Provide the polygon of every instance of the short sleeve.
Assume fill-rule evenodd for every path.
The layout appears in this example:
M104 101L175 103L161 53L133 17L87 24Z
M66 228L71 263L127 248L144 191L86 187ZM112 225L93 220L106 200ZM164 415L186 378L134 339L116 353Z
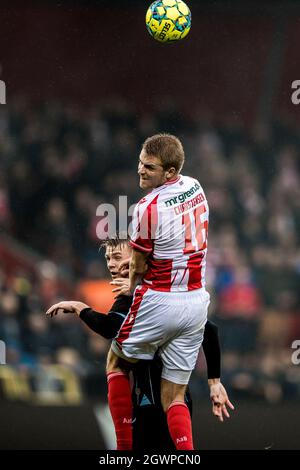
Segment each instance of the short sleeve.
M139 251L147 253L151 253L153 250L157 226L158 217L157 206L158 195L149 201L144 199L140 201L137 205L134 210L132 221L132 232L131 239L129 243L131 247Z

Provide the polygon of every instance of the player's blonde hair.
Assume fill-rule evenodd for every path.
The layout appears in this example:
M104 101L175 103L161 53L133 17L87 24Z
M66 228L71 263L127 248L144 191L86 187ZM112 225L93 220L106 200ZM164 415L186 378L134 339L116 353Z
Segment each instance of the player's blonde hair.
M162 163L164 170L167 170L174 166L176 173L180 172L183 166L185 158L184 150L181 142L176 136L169 134L165 134L163 133L154 135L146 139L144 143L142 148L148 156L154 156L159 157Z

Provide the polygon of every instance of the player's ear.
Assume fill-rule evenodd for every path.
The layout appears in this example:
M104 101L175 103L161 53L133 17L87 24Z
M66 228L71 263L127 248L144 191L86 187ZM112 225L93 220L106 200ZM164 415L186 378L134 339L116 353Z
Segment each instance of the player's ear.
M166 177L169 179L173 178L176 174L176 169L173 167L169 168L166 172Z

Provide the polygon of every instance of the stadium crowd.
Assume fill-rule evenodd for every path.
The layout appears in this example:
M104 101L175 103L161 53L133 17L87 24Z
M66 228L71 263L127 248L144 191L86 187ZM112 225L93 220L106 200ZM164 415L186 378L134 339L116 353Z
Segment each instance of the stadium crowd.
M213 117L210 113L195 109L192 113L180 111L170 101L140 115L127 100L111 99L86 109L56 102L48 102L41 105L27 103L25 99L19 98L0 110L0 225L2 233L8 234L23 245L40 254L42 260L33 273L21 268L8 272L0 266L0 337L7 345L7 362L30 376L34 387L45 386L38 373L46 364L65 364L78 374L88 395L104 394L106 389L104 363L108 345L106 341L89 332L78 319L70 315L61 315L50 321L44 313L52 303L76 295L78 280L108 278L104 258L99 249L101 234L96 230L99 219L95 212L101 203L113 203L118 209L119 195L128 195L128 207L141 197L136 174L138 153L145 137L161 131L174 133L183 140L186 153L184 172L199 179L205 190L210 207L209 248L207 271L207 287L211 294L210 316L219 325L223 352L222 369L223 380L233 397L246 396L263 397L273 404L287 398L300 398L300 367L292 363L292 342L300 337L300 251L299 247L300 219L300 132L286 121L258 122L251 130L244 128L238 116ZM201 356L190 386L195 396L206 396L205 365Z

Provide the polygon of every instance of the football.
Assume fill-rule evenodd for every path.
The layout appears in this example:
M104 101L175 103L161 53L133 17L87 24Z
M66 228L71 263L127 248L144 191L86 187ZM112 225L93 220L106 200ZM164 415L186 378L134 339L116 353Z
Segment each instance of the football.
M158 41L163 42L171 42L183 39L187 36L191 28L191 13L189 7L181 0L159 0L152 3L148 9L146 15L146 26L151 36Z

